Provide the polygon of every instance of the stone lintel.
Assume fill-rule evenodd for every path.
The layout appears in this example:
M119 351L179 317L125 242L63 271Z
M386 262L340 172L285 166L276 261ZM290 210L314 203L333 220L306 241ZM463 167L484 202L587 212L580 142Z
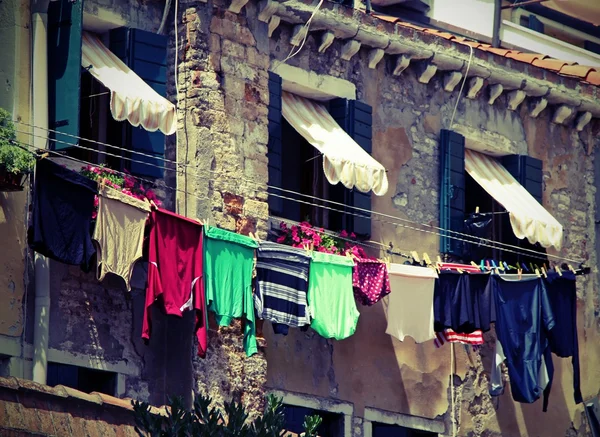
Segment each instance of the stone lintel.
M398 76L409 66L411 59L409 56L405 55L399 55L396 59L395 66L393 70L393 75Z
M463 77L462 73L458 71L451 71L453 72L449 72L444 75L444 90L451 93L460 82Z
M488 102L488 104L493 105L497 98L501 95L504 90L504 88L502 84L494 84L489 87L490 95Z
M378 48L370 51L368 57L369 61L368 65L370 69L375 69L379 63L382 59L385 53L383 49Z
M591 121L592 117L592 113L588 111L584 111L586 112L581 112L576 121L576 130L580 132L585 128L587 124Z
M472 77L469 82L469 87L467 92L466 97L470 99L474 99L477 98L483 88L485 81L482 77Z
M465 63L464 60L439 52L436 52L430 62L440 70L449 70L453 71L455 70L459 71L462 70Z
M368 46L373 48L377 48L384 49L388 47L390 43L390 36L385 33L380 31L376 31L376 28L372 29L365 27L360 27L354 39L358 40L363 45Z
M348 41L343 45L341 52L341 58L347 61L348 61L360 50L361 44L359 41L353 39Z
M290 39L290 44L294 46L299 46L303 40L307 35L308 30L307 26L300 24L294 26L292 35Z
M538 98L531 99L530 103L529 104L530 116L534 118L537 118L542 111L546 108L548 104L548 100L546 98L542 97L538 97Z
M525 99L528 95L522 90L515 90L508 93L508 109L512 111L515 111Z
M321 37L321 43L318 49L319 54L320 53L324 53L332 44L335 38L335 34L333 32L329 31L324 31Z
M562 124L575 112L575 108L565 105L560 105L558 108L557 107L553 116L552 122L558 124Z

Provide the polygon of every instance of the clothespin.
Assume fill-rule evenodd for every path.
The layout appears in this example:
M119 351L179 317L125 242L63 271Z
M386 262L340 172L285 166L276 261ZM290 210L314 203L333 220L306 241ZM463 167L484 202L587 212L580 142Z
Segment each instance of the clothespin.
M441 265L442 263L441 255L440 257L438 254L437 259L437 263Z
M570 271L574 274L576 274L576 272L573 267L569 264L568 263L568 267Z
M522 278L522 274L523 270L519 268L518 270L517 268L518 279L521 280Z
M504 267L506 271L510 270L511 269L511 265L510 267L506 262L503 262Z
M559 276L562 276L562 272L558 265L555 265L555 270Z
M458 273L463 274L464 272L462 269L457 267L456 269Z
M411 251L411 255L415 262L420 263L420 259L418 253L415 251Z
M538 276L536 277L541 277L541 275L539 269L535 269L535 274Z
M534 267L533 263L529 263L529 265L531 269L531 271L539 270L535 267Z
M480 268L479 267L474 261L471 261L470 264L471 265L476 268Z
M542 266L543 268L543 269L547 271L548 269L545 263L544 262Z
M423 254L423 258L427 265L432 265L432 264L431 260L429 256L425 251Z
M490 264L488 259L487 261L486 259L485 264L487 270L491 270Z
M475 214L478 214L479 212L479 206L476 206L475 210Z
M502 261L499 261L498 266L498 268L502 271L506 270L505 269Z
M545 279L546 277L547 279L547 272L545 266L542 266L541 268L541 272Z
M524 262L521 262L521 265L524 271L525 270L526 272L530 272L530 271Z
M480 263L480 266L479 267L482 272L486 270L485 269L484 260L482 259Z
M47 152L45 152L41 154L39 158L39 159L43 159L48 157L49 155L49 153Z
M154 201L155 200L150 200L150 202L151 206L155 209L158 209L158 207Z

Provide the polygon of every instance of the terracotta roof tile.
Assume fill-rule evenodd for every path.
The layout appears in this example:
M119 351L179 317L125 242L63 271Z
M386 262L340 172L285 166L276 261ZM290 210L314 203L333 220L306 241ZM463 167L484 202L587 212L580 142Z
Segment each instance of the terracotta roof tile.
M568 64L564 61L553 59L545 59L541 60L537 59L533 61L532 60L531 64L538 67L558 72L566 65Z
M586 80L586 81L594 85L599 86L600 86L600 72L596 71L592 71L587 75Z
M102 399L103 403L111 405L130 410L133 410L133 407L131 403L131 399L121 399L101 393L97 392L92 392L91 395L95 395L100 397Z
M573 76L585 79L589 73L596 70L595 68L587 66L577 65L566 65L560 69L560 73L566 75Z
M498 48L492 48L494 47L490 48L486 48L486 51L502 56L507 56L507 54L516 53L510 50Z
M470 46L474 48L479 48L483 45L481 43L473 41L466 40L464 41L458 41L459 43Z
M379 19L389 22L394 23L398 21L400 20L398 19L400 18L387 15L379 14L373 14L373 16Z
M424 32L425 32L426 28L415 25L411 23L399 21L397 21L397 24L410 28Z
M530 64L539 59L543 59L548 56L540 54L532 53L525 53L516 51L512 51L505 56L507 57L522 62Z

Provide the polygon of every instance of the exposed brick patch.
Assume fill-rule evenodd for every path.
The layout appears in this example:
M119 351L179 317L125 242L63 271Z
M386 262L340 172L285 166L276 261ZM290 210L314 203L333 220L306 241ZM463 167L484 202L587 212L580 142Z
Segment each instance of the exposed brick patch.
M223 193L223 202L227 213L236 216L242 215L244 204L244 198L240 196L234 194L228 193Z
M247 217L241 217L236 220L236 232L244 235L248 235L252 232L256 232L256 225L257 221L255 218L246 216Z

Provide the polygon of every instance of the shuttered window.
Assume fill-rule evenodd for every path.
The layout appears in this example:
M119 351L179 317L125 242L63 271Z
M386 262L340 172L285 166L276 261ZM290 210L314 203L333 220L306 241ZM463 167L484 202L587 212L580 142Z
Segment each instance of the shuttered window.
M331 114L336 121L367 153L372 154L372 108L368 105L360 101L344 99L335 99L329 102L329 110ZM345 208L351 214L346 214L345 219L345 228L352 231L359 236L363 238L368 238L371 234L371 219L369 213L371 210L371 192L363 193L356 189L349 190L344 188L345 192L345 204L368 211L364 212L351 208Z
M58 0L49 3L48 12L48 94L49 128L58 132L50 132L50 138L60 141L50 143L51 149L59 151L71 147L68 143L78 143L77 139L69 136L79 136L81 64L82 28L82 1Z
M166 96L167 60L167 37L137 29L120 28L110 31L110 50L120 58L143 80L162 96ZM129 170L135 175L159 178L163 176L164 159L165 141L165 135L159 131L150 132L139 126L135 128L126 122L124 136L125 146L133 151L137 151L152 156L150 157L134 153L129 156L135 161L129 161Z
M268 121L268 129L269 133L268 146L268 171L269 185L277 187L283 187L282 174L282 106L281 98L282 90L282 78L275 73L269 72L269 80L268 84L269 92ZM268 201L270 213L277 216L283 216L283 199L280 197L283 193L279 190L269 188L269 194ZM278 196L272 196L273 193Z
M464 233L465 205L465 178L464 155L465 141L463 136L450 130L441 130L440 137L440 227L444 230ZM463 247L462 242L454 238L449 238L454 235L443 231L440 240L440 253L463 257Z

